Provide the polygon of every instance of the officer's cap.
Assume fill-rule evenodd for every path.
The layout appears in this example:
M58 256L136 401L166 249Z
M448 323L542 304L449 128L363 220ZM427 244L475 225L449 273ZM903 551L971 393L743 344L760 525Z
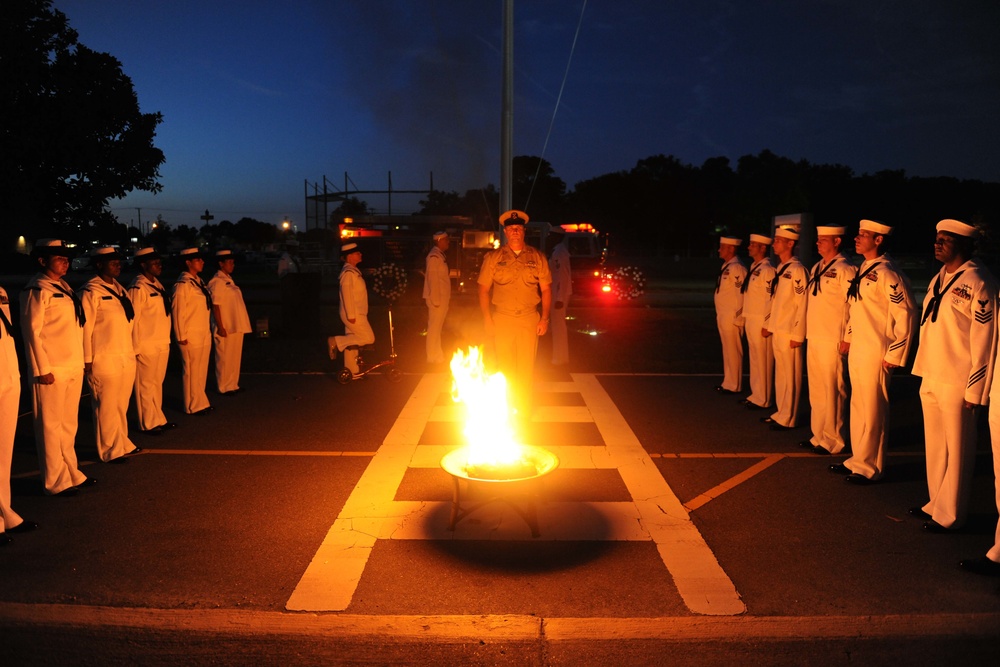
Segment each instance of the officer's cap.
M103 261L108 261L118 259L119 261L122 257L117 248L113 246L104 246L93 249L90 254L92 260Z
M157 259L162 259L161 257L154 247L148 247L138 250L135 254L135 262L144 262Z
M750 234L750 242L758 243L764 245L770 246L773 242L772 238L764 235L758 234Z
M528 215L522 211L516 210L510 210L502 214L499 219L502 226L514 225L525 225L528 223L529 219Z
M742 239L734 237L720 237L719 241L721 245L725 245L740 246L742 242Z
M945 219L938 222L936 227L936 231L941 232L946 232L965 237L973 237L978 235L978 230L973 225L954 219Z
M846 228L842 226L816 226L816 232L817 236L843 236L846 232Z
M868 231L885 236L891 235L893 229L892 227L883 223L867 219L862 219L859 224L859 229L861 230Z
M52 256L71 257L75 254L73 250L65 245L64 241L57 239L40 239L35 244L32 252L35 257L50 257Z
M778 237L796 241L799 239L799 234L793 230L788 228L778 228L775 232L775 237L778 238Z

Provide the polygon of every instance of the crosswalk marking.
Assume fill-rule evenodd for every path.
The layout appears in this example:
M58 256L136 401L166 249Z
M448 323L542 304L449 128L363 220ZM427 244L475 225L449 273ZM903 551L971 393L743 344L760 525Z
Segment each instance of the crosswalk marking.
M539 383L536 392L580 393L585 406L546 406L535 413L535 421L571 423L594 422L604 441L604 446L551 446L563 469L616 469L633 499L627 502L545 502L538 513L541 540L582 540L653 541L685 604L695 613L713 615L741 614L747 609L686 511L595 376L588 374L572 374L572 382ZM529 528L514 510L501 503L476 514L476 520L460 521L453 532L447 529L450 501L399 501L393 500L408 468L435 468L450 447L418 444L428 421L457 421L461 414L447 405L438 405L442 392L448 391L447 376L429 373L422 378L359 481L285 606L292 611L343 611L349 606L375 543L380 539L435 540L531 540Z

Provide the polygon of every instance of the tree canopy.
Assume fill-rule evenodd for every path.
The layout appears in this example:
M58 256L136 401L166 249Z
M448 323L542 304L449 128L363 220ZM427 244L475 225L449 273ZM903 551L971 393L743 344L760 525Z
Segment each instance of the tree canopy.
M123 72L121 63L109 54L96 52L79 43L77 33L70 27L66 15L51 7L51 0L19 0L0 3L0 131L0 241L5 245L20 234L32 238L56 235L78 240L91 236L89 228L116 222L106 208L108 201L137 189L155 193L163 189L157 179L165 155L153 145L156 128L163 118L159 113L141 113L131 79Z

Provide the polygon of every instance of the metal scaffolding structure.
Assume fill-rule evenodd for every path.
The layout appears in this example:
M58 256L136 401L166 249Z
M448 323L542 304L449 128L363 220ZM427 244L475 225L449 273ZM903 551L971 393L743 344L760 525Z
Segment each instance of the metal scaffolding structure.
M345 170L343 188L339 187L324 175L321 183L305 181L305 206L306 230L336 228L337 224L331 225L330 213L342 203L359 195L383 195L387 197L387 206L386 215L393 215L392 198L394 194L417 194L428 195L434 190L433 172L430 173L429 188L425 190L393 189L392 172L388 172L387 188L383 190L361 190L354 184Z

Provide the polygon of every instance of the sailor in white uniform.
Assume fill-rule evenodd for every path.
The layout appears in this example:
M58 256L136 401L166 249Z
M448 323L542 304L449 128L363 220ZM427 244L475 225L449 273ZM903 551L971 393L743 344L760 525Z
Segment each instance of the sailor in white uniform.
M845 361L840 351L847 321L847 291L858 270L841 252L842 238L846 230L840 226L817 226L817 247L820 259L810 270L809 275L806 338L806 361L812 437L799 445L818 454L839 454L846 446L846 433L845 419L847 400L846 372Z
M806 290L808 278L805 268L794 254L799 235L791 229L780 228L775 232L773 247L779 264L772 286L772 296L771 315L762 335L773 336L773 351L775 363L775 401L777 411L769 417L760 420L768 424L772 430L787 430L797 426L802 384L802 347L806 333L806 313L807 303Z
M906 364L916 324L916 309L909 281L885 251L886 238L892 231L892 227L873 220L862 220L855 241L856 252L864 259L848 293L848 322L841 351L848 356L848 367L851 384L850 414L852 456L843 463L830 465L831 472L845 475L848 482L867 485L880 479L884 471L884 458L888 428L888 391L893 370Z
M212 299L215 330L213 335L215 355L215 370L218 392L224 395L234 395L240 391L239 382L244 336L252 331L246 306L240 289L236 284L232 276L235 266L235 257L232 250L224 249L216 252L218 271L209 281L208 286Z
M772 338L762 335L771 315L771 286L776 274L769 256L773 238L763 235L751 233L747 251L753 261L741 289L744 295L743 310L744 327L747 341L749 366L750 395L741 402L751 410L770 408L772 404L774 365Z
M428 319L426 339L426 359L428 364L440 364L446 360L442 347L442 330L449 307L451 292L451 282L447 259L447 252L450 246L450 240L446 231L436 231L432 237L434 245L426 257L423 293L422 293L428 312Z
M176 427L176 423L168 421L162 409L163 384L166 373L170 347L172 305L170 296L159 279L163 269L161 257L152 246L136 251L135 260L140 265L140 272L129 286L129 295L135 311L133 326L133 346L136 356L136 377L134 387L134 395L140 432L151 435L159 435L164 430Z
M720 237L718 255L723 262L717 281L714 297L718 328L722 349L724 375L722 383L714 388L721 393L732 394L740 392L742 387L743 331L741 326L743 305L742 286L748 272L736 253L743 240L733 237Z
M967 515L976 452L978 407L988 403L997 341L995 316L998 282L985 265L973 257L975 238L979 234L974 226L954 219L944 219L937 224L934 248L935 259L944 265L931 282L923 304L918 347L912 373L921 377L920 396L924 422L928 503L910 510L912 515L925 519L924 528L933 533L962 528Z
M996 368L1000 361L1000 355L995 355L994 366L991 375L991 383L989 407L989 422L994 478L994 491L996 508L1000 511L1000 379L1000 369ZM1000 577L1000 521L998 521L995 529L993 545L989 548L985 555L974 558L963 559L959 564L960 568L968 572L987 576ZM995 316L994 325L1000 324ZM1000 331L996 335L1000 336Z
M552 276L551 292L552 296L551 322L552 344L552 365L565 365L569 362L568 339L568 329L566 321L568 302L572 292L572 277L570 255L568 247L568 238L561 227L553 227L552 237L560 240L553 249L549 261L549 265Z
M123 463L127 461L125 456L139 451L129 438L127 412L135 381L136 363L132 337L133 331L134 309L126 290L117 280L121 272L121 256L113 246L94 249L91 258L98 273L79 290L86 318L83 337L85 370L90 390L96 445L99 456L103 462Z
M338 351L344 353L344 366L355 375L360 372L358 361L358 348L375 342L375 335L368 321L368 298L366 285L363 277L357 266L362 260L362 254L355 241L342 245L341 254L344 264L339 278L340 288L340 302L339 313L346 330L345 335L329 337L328 342L331 358L335 358Z
M211 325L212 301L207 286L198 275L204 269L204 258L197 246L182 250L180 256L184 268L173 288L172 305L172 320L174 336L180 348L183 368L183 396L186 414L206 415L212 411L206 390L209 359L212 347Z
M83 329L85 317L82 304L63 277L69 269L72 252L61 240L45 239L37 242L32 253L42 270L28 282L21 296L21 327L25 343L26 367L29 371L33 390L33 407L36 444L44 490L47 495L75 495L79 487L95 484L97 479L83 474L79 469L75 447L80 401L84 376Z

